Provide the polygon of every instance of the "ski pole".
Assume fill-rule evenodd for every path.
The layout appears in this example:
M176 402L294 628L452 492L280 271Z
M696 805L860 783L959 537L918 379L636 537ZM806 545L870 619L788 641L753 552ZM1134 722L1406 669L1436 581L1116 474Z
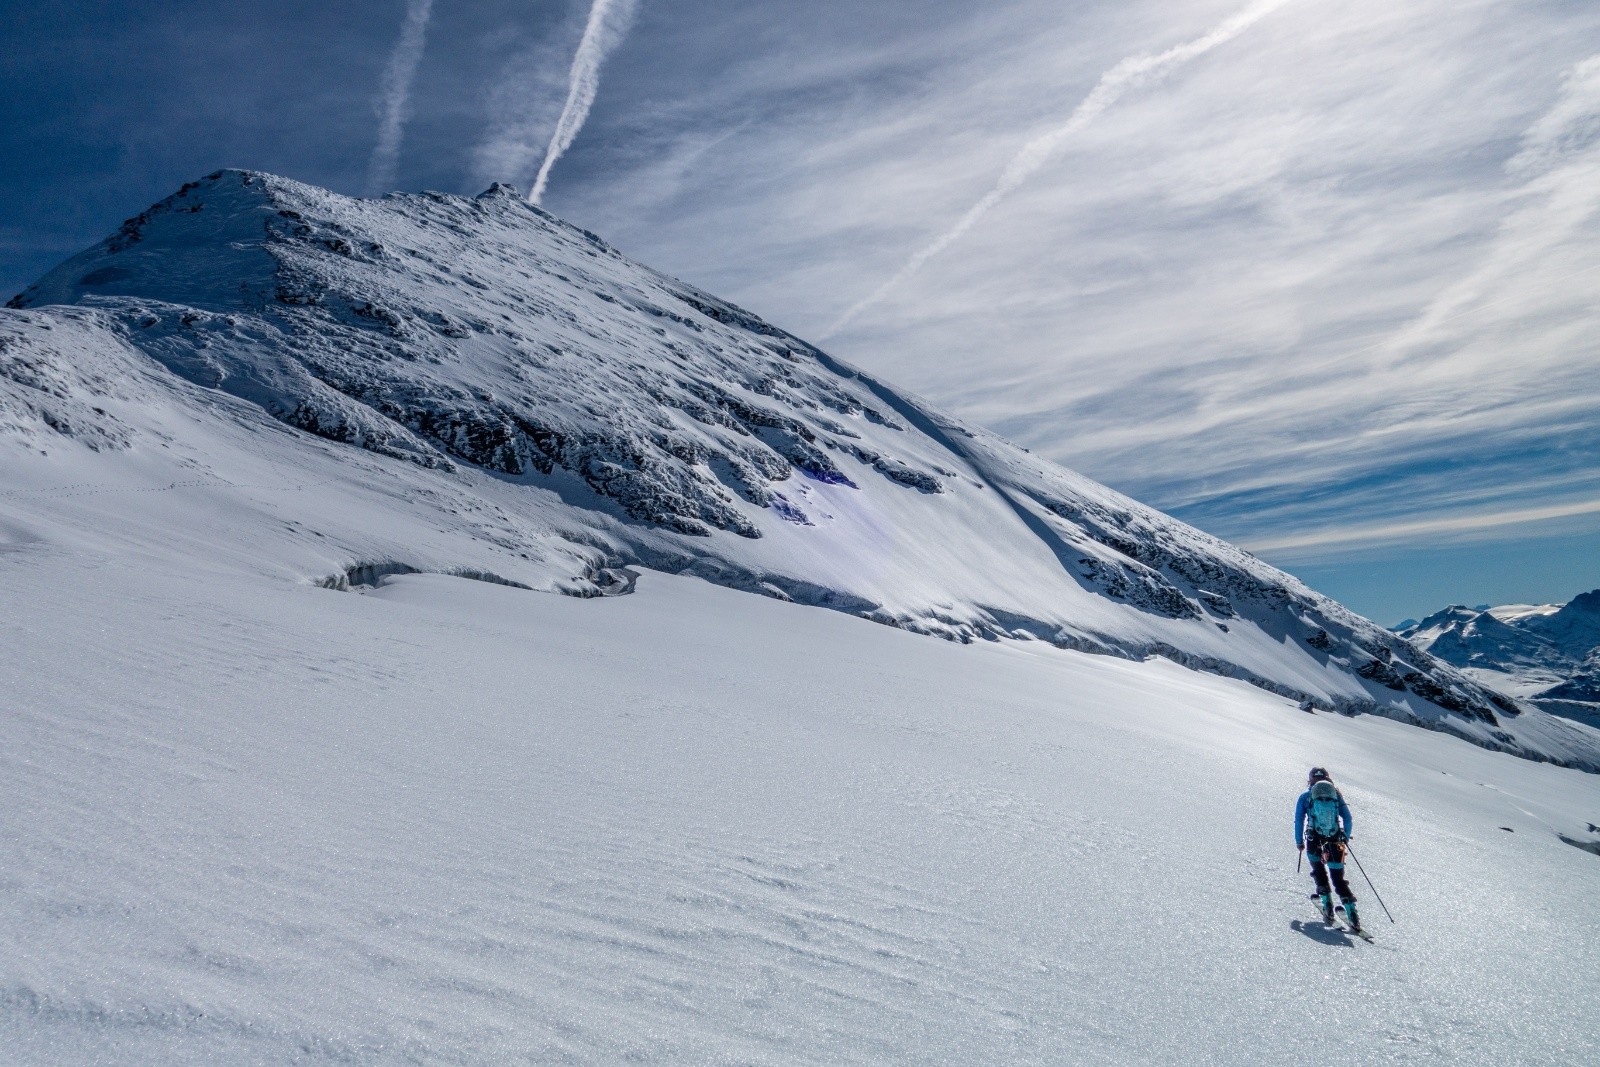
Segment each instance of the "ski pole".
M1297 852L1297 863L1296 874L1300 873L1301 868L1304 856L1304 850L1302 846Z
M1390 922L1394 923L1395 921L1392 915L1382 901L1380 896L1369 878L1366 874L1358 859L1351 848L1347 840L1345 846L1351 857L1355 861L1358 868L1372 890L1374 897L1383 909Z

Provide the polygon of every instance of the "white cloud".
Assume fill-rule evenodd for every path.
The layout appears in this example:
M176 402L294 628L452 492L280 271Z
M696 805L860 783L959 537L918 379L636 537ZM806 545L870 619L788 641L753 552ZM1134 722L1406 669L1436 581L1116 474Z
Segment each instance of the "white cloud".
M484 100L484 132L467 157L467 171L471 189L475 192L497 181L518 185L529 183L536 172L562 107L572 44L567 33L539 38L516 47L489 83ZM576 38L580 30L572 25L569 37Z
M547 186L552 167L571 145L587 118L598 90L600 68L606 57L617 45L626 33L634 16L635 0L593 0L586 26L572 61L568 93L529 196L530 202L539 203Z
M1467 535L1504 535L1509 527L1526 527L1561 519L1600 514L1600 498L1502 511L1435 516L1388 523L1351 526L1341 524L1309 531L1272 536L1246 545L1252 552L1287 555L1314 550L1358 548L1424 539L1436 541Z
M1291 0L1257 0L1199 37L1154 54L1142 53L1125 58L1106 71L1063 124L1028 141L1006 165L993 187L944 232L916 251L894 275L844 311L821 335L830 338L865 309L876 304L979 223L994 207L1047 164L1064 143L1085 128L1127 92L1154 81L1229 41Z
M1595 281L1600 280L1599 5L1508 0L1302 0L1079 126L960 239L857 318L829 345L835 352L1157 505L1178 508L1229 536L1268 537L1322 516L1397 529L1388 508L1462 507L1460 485L1491 480L1503 512L1552 504L1540 473L1566 478L1564 494L1600 487L1600 335ZM589 159L585 188L564 192L561 208L648 262L677 272L811 338L928 244L929 219L960 219L1026 144L1048 135L1120 58L1195 41L1237 10L1238 0L1138 0L1122 6L1007 3L971 16L937 9L823 49L816 29L765 42L740 25L740 61L673 94L652 70L652 129L630 125L627 151Z
M400 36L391 55L382 80L378 104L380 120L378 139L369 163L367 190L369 195L379 195L393 183L412 85L425 48L427 27L431 18L433 0L409 0Z

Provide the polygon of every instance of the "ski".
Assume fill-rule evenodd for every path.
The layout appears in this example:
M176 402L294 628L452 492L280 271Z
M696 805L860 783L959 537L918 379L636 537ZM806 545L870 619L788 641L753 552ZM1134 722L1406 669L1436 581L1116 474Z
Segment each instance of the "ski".
M1336 906L1332 917L1324 915L1320 907L1315 905L1317 895L1313 893L1314 912L1318 920L1324 924L1328 929L1337 930L1360 938L1370 944L1375 944L1373 936L1365 930L1352 928L1344 917L1342 906Z
M1336 926L1343 931L1365 940L1369 943L1373 943L1373 937L1367 931L1351 926L1341 906L1335 909L1337 919Z

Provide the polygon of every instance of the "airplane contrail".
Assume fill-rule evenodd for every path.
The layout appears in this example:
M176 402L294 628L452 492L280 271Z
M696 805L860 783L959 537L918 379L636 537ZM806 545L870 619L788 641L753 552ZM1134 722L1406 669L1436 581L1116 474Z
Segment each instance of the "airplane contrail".
M431 17L432 0L409 0L400 37L396 44L382 78L379 102L380 121L378 139L369 163L367 190L369 195L381 195L393 182L412 84L424 50L427 27Z
M572 143L587 117L597 92L600 66L605 58L616 46L629 28L637 0L594 0L583 35L574 56L570 74L568 95L528 200L537 205L544 193L552 167Z
M900 270L866 297L849 308L820 335L822 340L834 335L862 311L876 303L922 268L925 264L970 230L982 217L1044 165L1062 143L1089 124L1130 90L1164 76L1174 69L1235 38L1257 22L1294 0L1257 0L1200 37L1156 54L1138 54L1122 60L1104 73L1093 88L1061 126L1030 141L1011 159L991 190L975 204L949 229L915 253Z

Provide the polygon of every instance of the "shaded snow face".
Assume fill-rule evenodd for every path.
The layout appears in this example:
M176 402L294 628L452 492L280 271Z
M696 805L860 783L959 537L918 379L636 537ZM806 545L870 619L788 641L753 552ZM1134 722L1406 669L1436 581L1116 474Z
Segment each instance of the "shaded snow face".
M957 639L1013 637L1125 657L1159 657L1245 680L1317 708L1376 712L1460 733L1480 744L1588 765L1588 742L1555 735L1505 698L1245 553L891 389L751 314L627 260L594 236L560 222L500 185L475 198L427 194L356 200L269 175L225 170L181 190L26 290L0 324L0 414L18 437L55 434L109 449L140 447L142 410L225 395L247 405L205 404L209 419L265 415L303 434L272 437L280 469L306 467L299 440L354 446L377 467L351 464L350 482L370 486L373 469L407 487L374 504L397 530L420 521L460 548L423 562L394 538L348 528L330 580L370 567L494 574L529 586L593 592L628 588L618 569L638 563ZM575 561L576 577L518 571L526 559ZM110 410L96 399L142 381L144 400ZM186 424L174 432L210 455L225 446Z

